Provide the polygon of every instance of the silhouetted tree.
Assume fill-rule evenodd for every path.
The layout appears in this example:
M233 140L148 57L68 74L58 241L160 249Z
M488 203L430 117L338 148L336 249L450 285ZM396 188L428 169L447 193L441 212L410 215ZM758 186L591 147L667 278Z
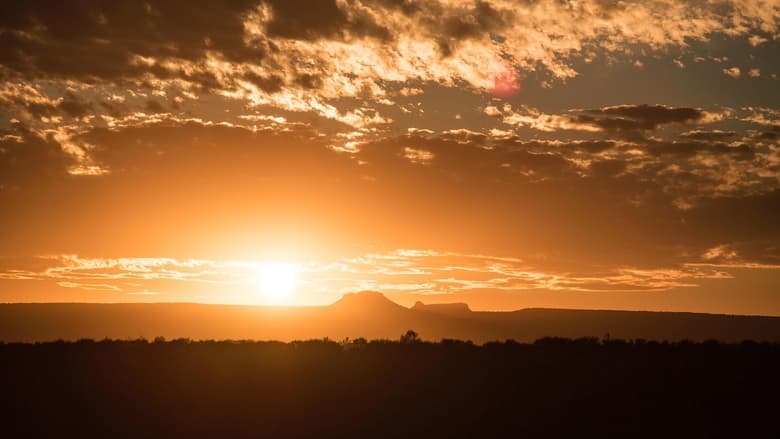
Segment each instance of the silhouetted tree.
M401 336L400 341L402 343L415 343L420 341L418 334L418 333L411 329Z

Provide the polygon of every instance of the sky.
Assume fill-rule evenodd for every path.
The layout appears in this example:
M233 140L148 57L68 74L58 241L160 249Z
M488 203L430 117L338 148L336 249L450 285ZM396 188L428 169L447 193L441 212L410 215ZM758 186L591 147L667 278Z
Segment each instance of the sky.
M69 1L34 0L0 5L0 302L186 302L325 306L349 291L376 290L403 304L465 302L478 311L533 307L625 309L780 315L780 0L551 0L429 1L397 0ZM263 293L267 273L284 273L293 284L285 297Z

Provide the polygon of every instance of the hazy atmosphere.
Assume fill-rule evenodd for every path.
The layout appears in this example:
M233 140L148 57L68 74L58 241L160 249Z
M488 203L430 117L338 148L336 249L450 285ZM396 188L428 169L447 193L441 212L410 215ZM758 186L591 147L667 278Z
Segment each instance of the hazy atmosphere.
M27 0L0 2L0 390L0 430L5 438L460 438L780 438L780 205L780 0Z
M777 0L489 1L322 0L111 2L82 0L71 2L15 2L2 5L0 29L0 302L193 302L235 304L327 305L351 291L378 290L399 304L465 302L474 310L507 310L531 307L687 311L780 316L780 39L780 4Z

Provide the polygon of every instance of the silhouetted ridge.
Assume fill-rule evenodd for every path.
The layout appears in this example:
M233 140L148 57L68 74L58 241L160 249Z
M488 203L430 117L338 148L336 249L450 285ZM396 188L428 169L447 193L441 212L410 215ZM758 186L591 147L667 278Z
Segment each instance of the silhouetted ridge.
M440 314L451 315L462 315L472 313L467 303L456 303L434 304L425 304L419 301L417 301L411 309L417 311L423 311Z
M378 292L366 291L354 293L347 293L339 300L332 305L334 307L338 309L348 309L354 311L375 311L386 310L391 311L406 310L406 308L390 300L382 294Z
M298 340L325 337L337 340L347 337L394 338L410 329L418 333L423 340L458 339L483 343L496 340L532 341L542 337L601 337L608 333L612 338L658 340L717 340L735 342L744 340L780 341L780 317L711 315L706 314L655 312L534 309L509 312L470 312L465 305L417 305L411 309L392 302L379 293L366 292L346 295L331 306L305 307L269 307L222 305L180 304L0 304L0 341L10 342L17 341L76 340L83 338L125 338L154 337L204 339Z

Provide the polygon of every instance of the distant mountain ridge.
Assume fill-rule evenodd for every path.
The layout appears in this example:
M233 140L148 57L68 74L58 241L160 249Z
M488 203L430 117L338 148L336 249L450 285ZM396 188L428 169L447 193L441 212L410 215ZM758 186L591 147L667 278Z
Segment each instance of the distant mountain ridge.
M472 312L468 304L464 303L427 304L425 304L418 300L412 307L411 309L417 311L422 311L450 315L461 315L466 316Z
M213 339L299 340L329 337L336 340L356 337L395 339L410 329L418 332L423 339L438 340L445 338L469 340L479 343L494 340L532 341L547 336L576 338L609 336L613 338L659 340L700 340L714 339L731 342L748 340L780 342L780 317L738 316L687 313L545 309L527 309L509 312L474 312L464 303L427 305L419 302L410 308L403 307L377 292L349 293L330 306L310 307L274 307L177 303L121 304L0 304L0 341L9 342L115 338L121 339L165 337L170 338Z
M363 291L354 293L346 293L337 301L333 303L330 307L347 308L354 308L355 311L380 310L394 310L396 311L401 309L405 310L408 309L392 301L382 294L378 292L368 291Z

